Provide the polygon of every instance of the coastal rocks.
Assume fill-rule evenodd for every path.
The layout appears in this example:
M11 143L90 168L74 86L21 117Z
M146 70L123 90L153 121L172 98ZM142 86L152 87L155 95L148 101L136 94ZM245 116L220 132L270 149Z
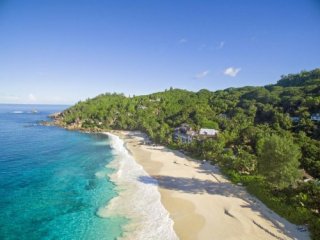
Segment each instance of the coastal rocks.
M58 112L56 113L50 114L48 117L52 119L51 121L40 121L39 124L45 126L54 126L61 127L68 130L85 132L90 133L97 133L102 132L107 130L109 129L106 129L102 128L102 122L97 123L98 126L94 125L96 123L92 120L88 120L90 119L85 120L81 120L78 118L75 119L74 122L68 123L65 120L63 112ZM88 121L92 126L93 127L84 126Z
M52 119L57 119L61 117L62 117L62 113L60 112L55 112L57 113L50 114L48 117Z
M55 123L51 121L45 121L41 120L43 121L39 121L39 125L48 126L55 126Z

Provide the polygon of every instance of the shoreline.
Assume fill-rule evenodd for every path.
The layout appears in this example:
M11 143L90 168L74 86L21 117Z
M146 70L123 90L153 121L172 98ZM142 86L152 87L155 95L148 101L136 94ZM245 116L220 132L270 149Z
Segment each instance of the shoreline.
M140 181L141 178L151 180L150 176L144 169L133 157L125 146L125 143L118 136L111 133L102 133L108 136L109 142L114 159L107 166L116 170L108 176L112 182L116 185L118 195L110 200L107 205L100 207L97 211L96 215L102 218L120 216L125 218L129 221L122 226L123 234L119 239L129 239L142 240L146 239L173 240L178 239L173 228L173 222L169 215L169 213L164 207L161 201L161 196L156 185L154 180L146 184Z
M171 150L162 146L152 146L143 144L147 139L146 135L140 132L118 131L112 131L110 132L120 137L124 142L125 146L136 162L141 165L148 174L153 178L157 180L157 184L161 197L161 201L174 223L174 230L180 239L211 239L214 237L220 239L310 239L308 232L299 232L296 225L292 224L269 209L260 201L246 192L244 187L235 185L229 182L220 172L218 167L192 159L177 151ZM151 184L149 179L140 178L139 180L145 184Z

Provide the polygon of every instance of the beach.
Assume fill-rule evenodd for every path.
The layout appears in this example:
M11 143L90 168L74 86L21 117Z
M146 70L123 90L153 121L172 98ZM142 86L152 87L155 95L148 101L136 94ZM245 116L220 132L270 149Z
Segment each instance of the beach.
M161 201L174 223L173 228L179 239L187 240L196 239L206 240L207 239L244 239L248 240L252 239L309 239L309 232L301 232L297 230L297 226L287 221L269 209L260 201L246 192L244 187L233 184L224 177L220 172L218 167L207 162L203 162L192 159L177 151L171 150L162 146L147 145L147 136L139 132L117 131L112 131L113 134L117 135L124 141L125 145L129 152L148 174L143 176L137 177L139 181L146 185L150 184L157 185L159 191L161 196Z

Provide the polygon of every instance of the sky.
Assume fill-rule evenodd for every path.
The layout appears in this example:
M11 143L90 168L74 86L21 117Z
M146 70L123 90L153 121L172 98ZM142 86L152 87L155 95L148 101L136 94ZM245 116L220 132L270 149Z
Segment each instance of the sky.
M213 91L230 87L259 86L275 83L282 75L320 67L320 0L192 0L117 0L111 1L83 0L0 0L0 103L20 103L71 104L107 92L116 92L128 95L139 95L162 91L171 87L196 91L205 88Z

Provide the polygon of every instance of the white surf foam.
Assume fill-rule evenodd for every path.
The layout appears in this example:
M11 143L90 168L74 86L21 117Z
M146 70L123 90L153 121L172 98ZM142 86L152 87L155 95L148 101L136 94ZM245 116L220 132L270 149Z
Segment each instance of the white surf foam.
M106 141L101 141L93 143L93 145L100 146L107 146L108 144L108 142Z
M152 178L149 185L140 181L139 178L151 178L138 163L133 158L126 149L122 140L113 134L107 133L110 139L110 143L113 149L113 153L116 157L111 166L118 170L111 176L111 180L117 185L119 192L119 196L113 198L107 206L99 209L97 215L101 217L120 216L125 217L129 219L129 223L124 228L124 232L123 239L148 240L146 239L158 240L168 240L179 239L173 229L173 222L169 215L168 211L164 207L161 202L161 197L157 185L157 181Z
M100 172L96 172L95 175L97 178L102 178L106 177L106 176L105 172L99 171Z

